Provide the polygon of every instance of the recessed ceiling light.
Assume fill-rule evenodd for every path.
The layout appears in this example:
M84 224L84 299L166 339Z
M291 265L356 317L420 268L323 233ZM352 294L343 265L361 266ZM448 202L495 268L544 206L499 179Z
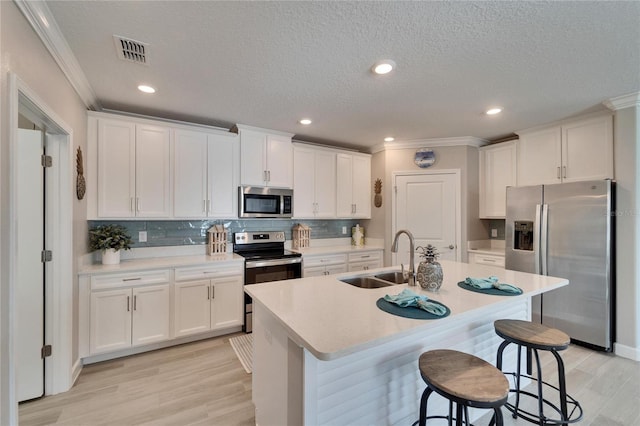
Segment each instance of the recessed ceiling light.
M308 125L312 123L312 120L307 118L306 118L299 120L299 123L303 125Z
M386 74L392 71L396 66L395 62L392 60L383 60L378 62L377 62L373 65L372 70L375 73L381 75Z
M390 142L394 141L394 137L385 137L384 140L386 142Z
M156 91L156 89L150 86L146 85L139 85L137 89L145 93L155 93Z
M489 115L495 115L500 113L501 111L502 113L502 108L498 107L494 108L492 108L486 111L486 114Z

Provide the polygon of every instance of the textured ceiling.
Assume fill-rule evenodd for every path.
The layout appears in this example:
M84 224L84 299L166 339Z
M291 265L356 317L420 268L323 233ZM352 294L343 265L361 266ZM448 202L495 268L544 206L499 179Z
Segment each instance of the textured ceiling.
M363 147L379 146L387 134L403 140L466 136L494 139L522 129L602 108L602 100L640 91L640 2L245 2L177 1L172 2L58 1L47 3L103 107L105 108L227 127L239 123L295 133L297 139ZM150 44L150 66L119 61L112 36L116 34ZM369 71L375 60L393 58L398 68L388 76L375 76ZM156 86L157 94L147 96L134 89L142 82ZM497 104L505 108L503 115L487 117L482 111ZM303 117L313 118L313 124L305 128L296 122Z

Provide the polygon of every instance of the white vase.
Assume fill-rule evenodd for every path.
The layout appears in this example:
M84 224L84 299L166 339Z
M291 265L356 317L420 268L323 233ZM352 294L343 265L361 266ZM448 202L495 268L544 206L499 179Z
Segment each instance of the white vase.
M102 264L107 265L112 265L119 264L120 262L120 251L116 251L115 249L107 249L102 251Z

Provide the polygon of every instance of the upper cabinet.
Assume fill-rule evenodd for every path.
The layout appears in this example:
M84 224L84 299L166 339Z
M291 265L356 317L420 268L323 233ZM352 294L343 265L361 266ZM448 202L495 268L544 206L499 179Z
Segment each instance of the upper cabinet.
M228 218L237 216L237 192L239 168L239 151L238 136L232 133L218 134L179 129L174 131L173 155L174 161L173 182L174 218L191 218L212 217Z
M563 122L559 125L542 129L519 132L520 139L517 144L517 185L521 186L613 178L613 128L611 115L600 116Z
M237 189L239 177L239 146L237 134L197 125L190 126L147 119L128 117L105 113L89 112L87 155L87 216L88 220L126 218L228 218L237 216Z
M240 185L263 186L293 188L293 163L292 134L257 128L243 125L236 125L234 129L237 129L240 139L240 152L241 164Z
M170 192L171 166L170 133L168 128L146 124L139 124L117 120L99 118L93 127L97 127L95 146L97 153L96 173L97 191L97 217L106 218L157 217L168 217L171 213Z
M339 153L337 156L337 170L336 174L337 188L337 218L371 218L371 156L367 154L351 153Z
M316 148L304 145L294 144L294 218L336 218L336 152L329 150Z
M506 186L516 186L516 142L506 142L479 148L479 212L480 218L506 218Z

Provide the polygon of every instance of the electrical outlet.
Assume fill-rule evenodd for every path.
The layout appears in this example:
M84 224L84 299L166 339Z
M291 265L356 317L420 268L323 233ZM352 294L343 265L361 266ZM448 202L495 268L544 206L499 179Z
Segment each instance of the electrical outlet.
M347 234L347 228L348 227L344 226L342 228L342 234L345 235Z
M139 231L139 239L138 237L139 242L147 242L147 232L145 231Z
M491 230L491 237L494 238L498 237L498 230L494 228L492 229Z

